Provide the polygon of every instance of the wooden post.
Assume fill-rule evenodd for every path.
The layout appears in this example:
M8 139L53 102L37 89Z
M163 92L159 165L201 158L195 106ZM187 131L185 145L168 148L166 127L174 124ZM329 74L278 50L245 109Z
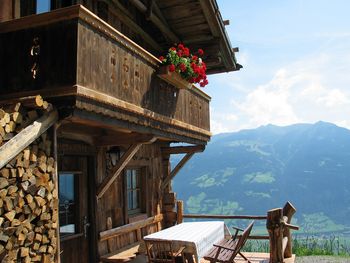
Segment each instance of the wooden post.
M54 186L57 192L59 191L58 184L58 148L57 135L57 131L60 125L59 123L55 123L53 127L53 151L55 162L55 164L53 176L53 180ZM61 263L60 255L61 253L60 246L60 242L57 242L56 245L56 263ZM56 232L57 240L60 240L60 229L61 228L57 227ZM60 227L59 217L58 215L57 219L57 223ZM59 213L59 208L60 207L56 207L56 208ZM58 202L57 201L57 206L58 206Z
M183 202L182 200L178 200L177 203L177 224L179 224L183 222Z
M267 229L269 234L270 246L270 263L283 263L283 228L281 224L281 221L283 216L283 212L282 208L278 208L270 210L269 210L267 214Z
M283 234L283 236L288 238L288 243L287 241L286 247L284 253L284 258L288 258L292 257L292 241L291 232L289 227L284 227ZM290 224L291 222L292 216L295 214L296 210L293 205L289 202L287 202L284 207L283 210L283 216L287 217L287 221L286 223Z

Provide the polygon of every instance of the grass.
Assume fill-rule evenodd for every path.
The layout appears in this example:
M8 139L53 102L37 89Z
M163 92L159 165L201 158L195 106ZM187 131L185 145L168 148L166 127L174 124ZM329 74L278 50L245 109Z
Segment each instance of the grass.
M347 240L340 237L333 236L323 237L318 237L310 236L312 237L301 238L297 238L293 240L293 253L299 256L319 255L342 256L350 256L350 244Z
M350 243L349 239L345 239L341 237L332 236L322 237L309 236L305 237L298 237L293 239L293 254L300 256L323 255L332 256L337 256L350 257ZM269 240L249 240L244 247L244 251L257 252L269 252Z

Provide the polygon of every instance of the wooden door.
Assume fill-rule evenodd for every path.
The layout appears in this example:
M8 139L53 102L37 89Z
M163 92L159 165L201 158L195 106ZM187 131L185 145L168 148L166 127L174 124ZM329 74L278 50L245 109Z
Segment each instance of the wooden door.
M92 216L90 212L89 201L89 186L88 182L92 172L89 168L91 157L83 156L66 155L59 157L58 168L59 166L59 197L60 203L59 210L60 216L59 220L60 224L60 241L61 263L82 262L93 262L91 253L92 249L91 220Z

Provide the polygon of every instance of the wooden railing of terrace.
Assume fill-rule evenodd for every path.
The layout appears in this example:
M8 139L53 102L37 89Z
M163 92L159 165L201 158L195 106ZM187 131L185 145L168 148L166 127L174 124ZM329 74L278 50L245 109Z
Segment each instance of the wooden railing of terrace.
M266 220L266 225L269 235L250 235L247 239L260 240L269 240L270 246L270 262L273 263L284 262L284 259L292 257L292 236L290 230L299 230L299 227L291 224L292 216L295 214L296 210L290 202L287 202L283 208L278 208L272 209L267 212L267 216L257 215L220 215L198 214L184 214L183 201L179 200L177 202L177 224L182 223L185 218L190 219L233 219L262 220Z

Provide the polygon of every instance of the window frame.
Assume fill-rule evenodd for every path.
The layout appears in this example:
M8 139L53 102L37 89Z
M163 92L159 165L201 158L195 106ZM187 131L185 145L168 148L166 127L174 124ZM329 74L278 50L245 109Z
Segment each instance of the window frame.
M124 188L124 196L125 218L125 222L130 223L131 219L133 218L137 218L141 215L147 215L147 206L146 208L147 200L147 182L146 178L147 172L147 167L143 166L133 166L131 167L127 167L124 171ZM128 187L127 180L127 175L129 170L136 170L136 176L138 176L139 187L140 188L135 191L139 191L139 195L138 199L139 205L137 208L133 209L129 209Z

